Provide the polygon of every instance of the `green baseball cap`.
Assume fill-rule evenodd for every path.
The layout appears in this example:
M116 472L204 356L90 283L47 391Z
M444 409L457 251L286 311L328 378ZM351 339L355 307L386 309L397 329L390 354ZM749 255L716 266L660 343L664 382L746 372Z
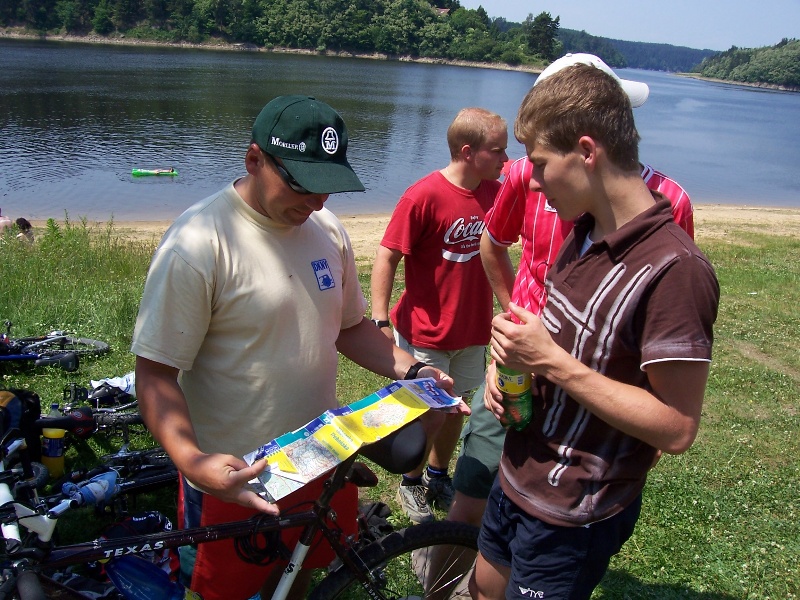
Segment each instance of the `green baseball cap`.
M252 139L265 153L281 158L284 166L300 185L311 192L323 194L366 190L346 158L348 139L347 129L341 116L328 105L311 97L300 95L288 95L274 98L262 109L253 126Z

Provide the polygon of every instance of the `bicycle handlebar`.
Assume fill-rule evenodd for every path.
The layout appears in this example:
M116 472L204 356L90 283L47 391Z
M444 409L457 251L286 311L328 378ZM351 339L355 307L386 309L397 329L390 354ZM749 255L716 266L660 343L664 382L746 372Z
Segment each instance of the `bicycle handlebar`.
M95 418L91 407L83 406L74 409L70 411L63 417L43 417L34 421L34 429L37 433L46 428L55 429L63 429L72 433L80 438L87 438L91 436L97 428Z

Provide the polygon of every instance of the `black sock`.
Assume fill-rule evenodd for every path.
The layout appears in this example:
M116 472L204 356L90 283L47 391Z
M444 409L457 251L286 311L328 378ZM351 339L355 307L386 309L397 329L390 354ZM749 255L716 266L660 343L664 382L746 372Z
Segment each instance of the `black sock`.
M442 469L444 470L434 468L430 466L427 466L427 474L430 479L447 476L448 472L448 468Z
M402 479L401 486L410 486L421 485L422 481L422 476L416 477L408 477L406 474L402 475Z

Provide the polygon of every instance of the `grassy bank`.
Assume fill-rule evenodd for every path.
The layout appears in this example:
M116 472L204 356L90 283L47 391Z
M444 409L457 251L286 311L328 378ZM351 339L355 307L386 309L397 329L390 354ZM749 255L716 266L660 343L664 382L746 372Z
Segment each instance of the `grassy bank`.
M798 406L800 395L800 319L796 307L800 301L800 240L750 231L744 226L727 225L723 236L702 238L700 244L717 269L722 291L713 362L699 438L686 455L664 458L653 471L646 488L642 518L632 539L616 559L595 598L687 598L698 600L798 598L800 587L800 514L800 452ZM44 403L60 400L63 387L72 380L88 387L89 380L123 374L134 366L128 349L137 307L154 242L127 238L112 225L96 230L84 222L53 222L38 231L36 244L30 248L9 237L1 239L4 275L0 299L0 319L11 319L16 334L31 334L51 329L66 329L111 343L111 354L83 362L78 373L68 374L53 368L19 367L0 362L3 386L27 387L40 393ZM362 398L387 382L343 360L339 373L339 392L344 403ZM392 503L397 477L383 477L381 487L370 492ZM363 289L368 290L369 261L360 264Z

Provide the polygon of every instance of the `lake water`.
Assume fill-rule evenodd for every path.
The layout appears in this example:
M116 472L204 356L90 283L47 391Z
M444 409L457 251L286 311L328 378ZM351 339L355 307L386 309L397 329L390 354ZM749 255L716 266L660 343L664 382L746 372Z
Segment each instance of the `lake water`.
M425 174L448 163L445 131L457 111L464 106L483 106L504 116L511 127L520 102L537 75L517 72L447 66L255 52L235 52L0 40L0 206L11 218L75 218L131 220L172 219L193 203L243 174L243 157L255 116L269 99L279 94L306 93L330 103L345 117L351 137L350 160L368 190L364 192L332 196L327 205L339 215L390 212L406 187ZM800 95L697 81L663 73L621 70L621 76L643 80L652 87L649 101L636 111L643 160L671 175L683 185L696 203L724 203L800 207ZM179 170L180 176L132 178L131 167L155 168L172 166ZM525 151L511 136L509 156L521 156Z

